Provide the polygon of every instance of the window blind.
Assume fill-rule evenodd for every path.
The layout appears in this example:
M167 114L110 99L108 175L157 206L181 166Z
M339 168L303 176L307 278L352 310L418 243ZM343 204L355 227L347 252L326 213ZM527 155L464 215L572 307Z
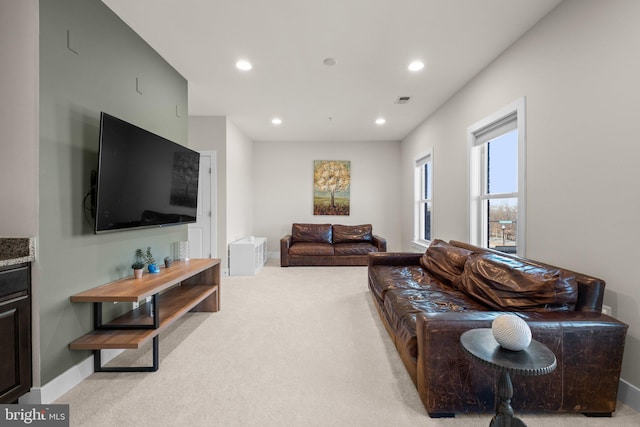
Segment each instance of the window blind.
M500 136L517 129L517 114L515 111L509 115L474 132L475 140L474 145L478 146L486 143Z
M416 168L423 166L431 161L431 154L424 155L426 156L417 159L415 164Z

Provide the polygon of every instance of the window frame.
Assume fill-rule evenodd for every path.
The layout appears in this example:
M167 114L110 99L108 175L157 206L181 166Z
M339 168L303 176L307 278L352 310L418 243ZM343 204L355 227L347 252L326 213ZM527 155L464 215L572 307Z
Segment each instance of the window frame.
M413 242L420 246L428 247L433 239L434 209L433 197L434 183L434 171L433 148L416 156L414 163L414 237ZM431 240L423 239L425 219L423 213L427 211L422 209L423 205L430 207L430 234ZM425 190L425 186L424 172L426 164L430 164L430 179L427 181L430 187L429 192L432 198L424 198Z
M482 247L487 247L488 225L487 213L484 207L487 200L503 198L516 198L518 206L516 230L517 235L516 254L521 257L525 257L526 238L526 98L522 97L472 125L467 128L468 172L468 228L467 233L470 243ZM514 120L517 131L518 169L518 188L516 193L498 193L486 195L483 190L483 185L486 185L487 173L486 149L487 143L506 132L500 133L500 129Z

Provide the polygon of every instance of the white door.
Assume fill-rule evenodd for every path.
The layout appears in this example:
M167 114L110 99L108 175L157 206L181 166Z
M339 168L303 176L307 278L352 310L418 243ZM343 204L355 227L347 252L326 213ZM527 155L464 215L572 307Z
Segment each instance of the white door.
M198 202L196 223L188 225L188 238L189 242L190 258L208 258L217 257L217 245L215 231L216 218L215 179L215 152L203 152L200 157L198 195Z

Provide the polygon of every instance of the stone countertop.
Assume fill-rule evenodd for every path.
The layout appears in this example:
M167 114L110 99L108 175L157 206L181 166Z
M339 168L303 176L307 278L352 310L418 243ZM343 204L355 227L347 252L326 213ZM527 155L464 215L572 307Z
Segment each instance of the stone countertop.
M13 265L28 262L33 262L35 259L35 238L0 238L0 267Z

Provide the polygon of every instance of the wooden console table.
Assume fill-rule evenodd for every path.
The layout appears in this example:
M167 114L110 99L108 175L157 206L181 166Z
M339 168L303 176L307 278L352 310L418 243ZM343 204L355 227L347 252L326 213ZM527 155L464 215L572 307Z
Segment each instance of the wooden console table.
M161 269L159 273L146 273L140 280L129 277L106 284L71 296L71 302L88 302L94 304L94 330L70 343L68 347L72 350L94 350L94 371L99 372L149 372L158 370L158 339L161 332L188 311L199 312L217 312L220 308L220 259L191 259L187 261L177 261L172 263L171 267ZM101 361L101 349L137 349L151 339L153 340L153 364L148 367L103 367ZM102 322L102 303L145 301L147 297L151 297L151 302L140 306L106 323Z

